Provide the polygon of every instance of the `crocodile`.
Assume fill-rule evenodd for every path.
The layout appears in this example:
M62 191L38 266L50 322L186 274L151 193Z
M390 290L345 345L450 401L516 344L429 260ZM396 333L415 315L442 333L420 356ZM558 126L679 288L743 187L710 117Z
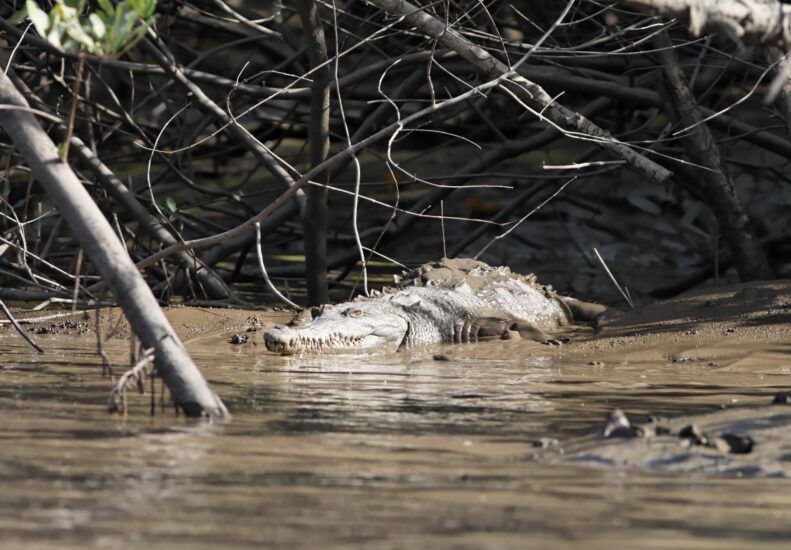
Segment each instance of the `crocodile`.
M268 350L282 354L370 351L394 351L407 347L438 342L456 343L473 342L485 337L521 337L549 344L560 344L560 339L553 336L578 320L591 320L606 308L559 295L548 285L539 284L534 274L522 275L513 272L507 267L494 267L480 261L469 259L444 259L422 265L395 278L395 285L345 303L304 310L287 326L275 326L264 333L264 341Z

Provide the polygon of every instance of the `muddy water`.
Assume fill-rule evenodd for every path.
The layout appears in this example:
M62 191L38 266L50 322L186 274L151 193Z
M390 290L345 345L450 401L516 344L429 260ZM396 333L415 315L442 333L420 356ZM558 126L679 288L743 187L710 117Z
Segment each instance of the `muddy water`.
M109 383L101 374L90 343L81 344L67 335L40 338L50 353L39 357L8 332L0 341L0 545L4 548L195 548L242 547L503 548L694 548L787 547L791 542L791 480L671 474L645 469L603 468L535 460L532 442L544 436L567 440L599 430L607 411L620 406L632 415L693 413L733 404L763 403L786 381L779 359L759 376L751 369L658 361L607 362L599 367L567 352L521 342L496 342L434 349L383 357L283 358L266 353L262 346L229 346L222 335L190 341L188 348L234 413L233 423L221 426L190 423L168 412L147 416L148 397L132 399L132 414L125 419L106 415L103 409ZM123 341L108 347L112 359L120 362L129 346ZM446 354L448 361L433 360L436 353Z

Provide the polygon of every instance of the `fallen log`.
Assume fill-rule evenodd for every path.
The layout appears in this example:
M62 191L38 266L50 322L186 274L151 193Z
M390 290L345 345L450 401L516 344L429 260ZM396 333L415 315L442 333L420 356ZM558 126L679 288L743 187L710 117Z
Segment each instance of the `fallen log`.
M132 328L145 348L153 348L157 370L168 387L176 404L190 417L206 416L221 419L227 417L227 409L205 380L168 322L154 296L115 234L112 228L68 164L60 160L57 148L33 115L27 102L6 74L0 75L0 123L27 162L35 178L44 188L93 262L123 310Z

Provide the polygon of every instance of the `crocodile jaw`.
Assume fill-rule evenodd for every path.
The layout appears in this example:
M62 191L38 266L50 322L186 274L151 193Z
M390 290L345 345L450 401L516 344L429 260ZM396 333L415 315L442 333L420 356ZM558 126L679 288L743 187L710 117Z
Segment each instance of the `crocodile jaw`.
M300 327L275 326L264 333L264 341L266 348L270 351L284 355L303 353L323 353L364 351L375 348L389 348L393 351L397 350L406 335L408 327L406 321L399 318L395 323L375 327L365 323L353 322L344 327L345 323L316 321Z

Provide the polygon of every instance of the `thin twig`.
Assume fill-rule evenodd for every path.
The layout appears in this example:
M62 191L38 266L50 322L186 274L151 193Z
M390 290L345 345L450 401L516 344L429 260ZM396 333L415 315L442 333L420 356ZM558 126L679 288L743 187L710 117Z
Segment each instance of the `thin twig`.
M352 216L352 226L355 237L356 244L359 251L363 284L363 293L367 296L369 295L368 282L367 260L364 251L360 235L358 223L358 208L360 195L361 175L361 168L359 160L356 154L352 153L351 156L355 169L355 183ZM335 89L338 100L338 105L346 139L347 147L352 148L352 138L347 121L339 79L338 73L340 53L337 14L337 8L335 4L335 0L332 0L333 26L336 47L334 69Z
M269 277L264 263L261 242L261 238L260 223L255 223L256 239L256 248L259 265L262 275L267 285L270 289L277 297L290 306L300 311L302 308L290 300L279 291L274 285Z
M443 253L443 258L447 258L446 237L445 233L444 212L444 201L440 201L440 215L442 239Z
M127 407L126 390L129 383L133 380L139 380L146 367L154 361L154 348L149 348L143 353L143 357L129 370L120 376L118 380L111 390L108 402L108 407L111 412L116 412L127 415Z
M44 353L44 351L24 330L16 320L13 316L10 311L2 300L0 300L0 308L2 308L3 312L19 334L35 349L40 353Z
M107 355L104 351L102 343L101 326L101 307L98 303L95 310L95 321L96 343L96 351L102 358L102 372L103 376L109 376L111 380L113 375L112 366ZM132 339L134 342L134 335Z
M75 273L74 286L72 297L72 314L76 313L80 287L80 277L84 255L84 251L83 247L80 247L78 253L76 261Z
M595 254L600 262L613 283L618 290L629 305L632 310L634 309L634 304L628 292L623 289L614 276L604 260L596 248L594 246L593 250Z
M564 183L551 195L530 211L507 230L501 234L496 236L485 245L474 257L476 260L492 245L499 240L505 238L525 221L544 206L551 201L567 187L567 186L578 178L575 176Z
M81 54L78 58L78 63L72 91L72 102L69 117L66 138L62 144L61 159L63 162L67 162L70 142L74 127L77 108L77 104L79 103L79 91L81 83L85 60L85 55Z
M369 146L398 132L405 125L421 119L455 105L459 105L475 95L497 87L503 79L498 77L477 86L473 89L419 110L411 114L400 121L389 125L350 146L345 148L318 165L309 170L290 187L270 203L267 207L251 218L229 230L209 237L199 238L170 245L140 261L136 265L138 269L142 269L155 263L161 259L179 251L205 248L246 232L253 228L254 224L265 219L288 202L300 189L314 178L335 164L338 160L348 157Z
M23 42L25 37L29 30L33 25L32 20L26 27L11 52L9 56L4 70L4 74L8 74L10 68L15 55L18 49Z

